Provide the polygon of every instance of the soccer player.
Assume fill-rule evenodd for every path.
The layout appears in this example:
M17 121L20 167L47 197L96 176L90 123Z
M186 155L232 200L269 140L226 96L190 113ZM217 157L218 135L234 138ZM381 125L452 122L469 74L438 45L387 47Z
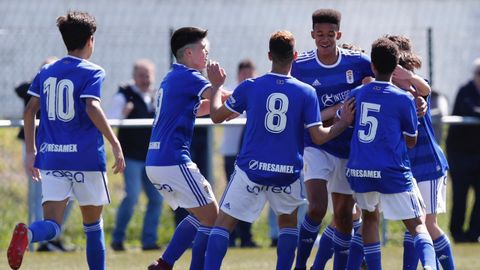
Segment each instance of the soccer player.
M11 269L18 269L21 265L24 253L28 244L32 242L46 241L55 238L60 232L60 227L63 222L64 212L67 202L72 198L77 198L82 214L84 231L87 237L86 246L87 263L90 269L106 269L103 223L101 216L103 205L108 204L110 200L107 187L106 160L102 133L111 144L115 160L114 173L124 172L125 162L120 144L107 122L100 105L100 94L105 73L101 67L88 61L94 50L94 34L96 30L96 20L87 13L74 11L58 18L57 24L69 54L54 63L44 66L34 79L28 92L32 97L24 112L27 167L35 181L41 180L42 188L44 220L34 222L28 228L23 222L16 225L8 251L8 259ZM40 108L41 114L37 140L35 145L35 115Z
M328 200L327 189L332 196L334 214L332 224L327 227L322 235L318 252L312 269L323 269L335 250L334 269L344 269L347 261L352 229L352 211L354 204L352 197L352 191L345 176L345 167L349 152L349 145L351 137L351 129L347 129L339 136L333 140L321 146L315 145L306 133L305 137L304 176L308 202L308 210L299 232L298 247L295 269L306 269L306 263L320 228L320 224L327 210ZM335 113L349 93L350 90L360 85L364 79L370 78L373 74L371 70L369 58L364 53L339 48L336 43L341 37L340 27L341 15L338 11L329 9L319 9L312 14L312 27L311 36L315 41L316 49L301 54L294 63L292 69L292 76L314 87L320 104L321 114L324 124L329 125L335 117Z
M237 159L237 165L220 203L221 210L210 236L206 256L205 269L214 270L219 269L228 247L230 233L234 228L238 220L253 222L260 214L267 200L277 215L280 229L277 250L277 269L290 269L293 263L298 233L296 218L298 206L305 203L302 187L299 177L303 166L303 130L307 129L314 143L323 143L341 133L349 124L353 117L353 100L348 101L340 121L328 129L322 126L318 102L314 89L289 75L292 63L297 54L293 35L287 31L279 31L270 36L268 57L272 62L271 72L255 79L248 79L238 86L230 98L222 105L218 89L222 85L214 84L210 113L213 122L220 123L236 114L247 113L247 122L242 147ZM221 81L225 79L225 73L216 63L208 68L209 78Z
M399 64L393 74L392 78L392 82L400 88L408 91L418 98L426 99L428 105L426 114L418 119L418 136L416 146L408 151L412 172L426 207L424 210L426 214L424 218L426 226L431 237L434 245L436 256L443 269L455 269L454 259L449 239L437 223L437 213L446 213L446 187L448 164L446 158L436 140L432 124L430 107L431 91L427 82L422 78L413 72L421 67L421 59L411 51L411 42L408 37L399 35L391 35L386 37L388 38L397 44L401 50ZM416 269L418 262L418 256L416 256L412 235L407 231L404 238L404 264L403 269Z
M366 262L369 269L381 269L381 258L378 228L379 224L379 210L383 212L385 219L402 220L414 238L415 249L421 260L424 269L436 269L435 255L432 241L424 224L421 219L423 203L414 181L407 153L407 149L415 146L417 135L417 113L413 96L398 88L391 83L392 74L398 64L399 52L397 45L386 38L381 38L373 43L371 52L372 66L377 81L356 89L350 94L356 98L358 111L356 115L349 159L347 166L346 174L353 190L355 199L362 212L363 219L362 234Z
M150 270L172 269L174 264L193 242L192 259L190 269L203 269L204 256L209 234L218 213L218 207L211 186L191 159L189 150L193 132L195 117L207 114L210 108L208 102L201 102L202 98L210 99L212 91L212 84L199 72L206 68L209 46L206 30L194 27L185 27L176 30L171 38L171 50L177 61L163 80L157 93L156 112L146 160L146 171L150 180L174 210L179 207L187 209L190 214L178 225L167 248L161 257L149 266ZM211 82L218 86L219 82Z

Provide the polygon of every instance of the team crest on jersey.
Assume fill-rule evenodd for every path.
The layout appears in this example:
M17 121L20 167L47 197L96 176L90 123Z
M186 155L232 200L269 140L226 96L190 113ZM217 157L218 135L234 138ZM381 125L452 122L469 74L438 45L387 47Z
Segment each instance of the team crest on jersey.
M346 77L347 83L352 84L354 83L354 78L353 71L351 70L347 70L346 73Z

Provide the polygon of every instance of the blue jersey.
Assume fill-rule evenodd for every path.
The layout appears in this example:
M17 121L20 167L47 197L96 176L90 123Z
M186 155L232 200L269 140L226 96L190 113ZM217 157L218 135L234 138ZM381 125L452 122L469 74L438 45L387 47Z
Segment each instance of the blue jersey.
M303 150L304 144L303 129L317 125L321 125L319 106L314 89L292 77L273 73L269 73L261 77L247 80L238 86L230 98L226 101L225 106L232 111L240 114L246 111L247 119L242 147L237 158L237 164L248 176L250 180L260 185L279 186L288 186L299 178L303 165Z
M86 98L100 99L100 95L105 72L101 67L83 59L67 56L51 64L44 66L34 79L28 93L40 99L40 110L41 114L36 143L38 151L35 162L35 167L45 170L106 171L106 159L102 134L95 126L86 112Z
M354 129L351 145L351 150L346 173L353 191L360 193L376 191L382 193L398 193L411 190L413 179L404 136L415 136L417 132L417 124L416 107L412 96L408 93L387 82L373 82L352 91L352 95L356 97L356 111Z
M201 100L201 96L204 90L211 86L210 82L198 71L179 64L174 64L171 70L163 80L157 93L157 98L156 113L150 140L146 161L146 166L168 166L191 163L190 148L196 115Z
M435 180L445 175L448 168L448 163L442 150L436 141L432 124L430 108L430 95L427 98L428 107L426 115L419 119L417 143L415 147L407 151L410 159L413 175L416 181L418 182Z
M332 65L324 65L318 60L317 49L308 52L302 53L293 64L292 69L292 76L307 84L311 85L315 88L319 102L321 110L341 102L349 95L350 90L359 86L364 78L370 76L374 76L371 70L369 57L362 53L339 48L339 54L338 61ZM323 150L339 158L348 158L349 150L349 145L352 134L352 129L346 129L341 135L320 146L313 143L308 133L305 131L305 146L315 147Z

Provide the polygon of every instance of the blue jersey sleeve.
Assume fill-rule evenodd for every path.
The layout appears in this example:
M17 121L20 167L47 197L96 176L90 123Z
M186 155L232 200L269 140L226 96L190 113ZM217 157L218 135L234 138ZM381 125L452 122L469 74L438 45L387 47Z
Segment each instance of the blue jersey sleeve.
M229 97L225 103L225 106L231 111L236 113L241 114L246 110L247 106L247 91L251 82L250 80L246 80L240 84L234 91L232 95Z
M40 81L39 83L40 77L40 71L35 77L31 84L27 93L30 95L37 97L40 97L41 90L40 89Z
M210 87L211 87L211 84L200 72L196 71L194 73L193 71L194 79L193 84L192 91L195 91L194 95L195 94L201 97L204 91Z
M101 90L102 86L105 76L105 72L104 70L100 68L93 71L93 73L86 83L85 86L80 94L81 99L82 98L93 98L99 100L100 100L101 96Z
M304 111L305 127L308 128L313 127L311 126L321 125L322 123L318 99L315 91L312 87L312 89L307 91L306 101L305 102Z
M402 108L402 113L401 115L402 119L401 126L403 134L412 137L416 136L417 132L418 120L417 116L415 103L413 97L409 96L404 96L403 98L404 100Z

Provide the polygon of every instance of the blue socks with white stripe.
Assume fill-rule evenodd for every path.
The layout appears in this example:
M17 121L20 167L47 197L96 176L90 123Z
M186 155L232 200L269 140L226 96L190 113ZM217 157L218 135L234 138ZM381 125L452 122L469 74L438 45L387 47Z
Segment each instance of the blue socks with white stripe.
M193 243L192 252L192 257L191 261L190 270L194 270L198 269L201 270L205 269L203 267L205 259L205 255L208 241L210 233L212 228L210 227L200 226L197 231L196 236Z
M311 252L314 243L319 232L320 227L320 223L318 223L312 219L306 214L304 220L300 227L299 235L298 240L298 247L296 260L295 267L301 269L306 268L306 264ZM320 253L320 249L318 252Z
M349 252L350 242L352 237L351 233L347 234L344 234L340 232L335 229L333 243L334 241L334 260L333 269L336 270L343 270L346 268Z
M178 260L185 251L192 243L197 233L197 229L199 228L200 224L199 220L193 216L189 215L178 225L170 242L162 256L163 260L173 267L174 263Z
M104 239L103 223L102 219L92 224L83 224L84 231L86 235L86 250L87 262L90 270L105 270L106 268L105 244Z
M219 270L221 266L224 257L225 257L229 244L229 239L230 233L227 229L220 227L213 227L210 234L208 241L205 260L204 269L213 270Z
M295 257L295 251L297 244L297 242L299 231L297 228L282 228L279 233L278 243L277 248L277 263L276 270L290 270L293 264Z
M59 235L61 231L60 226L59 224L54 221L55 220L45 219L47 220L33 222L28 228L32 234L31 243L46 241L53 239Z
M328 261L332 258L334 251L333 244L334 232L334 228L329 225L325 229L321 236L318 250L313 264L312 269L319 270L323 270L325 267Z
M411 234L407 231L406 231L404 235L404 239L403 246L404 244L403 263L403 270L416 270L418 264L419 258L414 246L414 239Z
M380 270L382 269L381 264L381 249L380 242L375 242L377 243L365 244L364 246L364 250L366 263L369 270Z
M433 243L429 235L424 233L420 233L415 236L414 240L414 244L415 250L419 256L421 262L424 268L428 266L432 269L436 269L437 266L436 261L435 251L433 245Z
M362 237L360 234L355 233L351 240L350 245L350 250L347 263L347 270L356 270L360 269L364 256L363 242Z
M434 248L435 250L436 256L438 260L442 266L443 270L451 270L455 269L455 267L453 255L449 239L448 238L444 233L443 235L433 241Z

